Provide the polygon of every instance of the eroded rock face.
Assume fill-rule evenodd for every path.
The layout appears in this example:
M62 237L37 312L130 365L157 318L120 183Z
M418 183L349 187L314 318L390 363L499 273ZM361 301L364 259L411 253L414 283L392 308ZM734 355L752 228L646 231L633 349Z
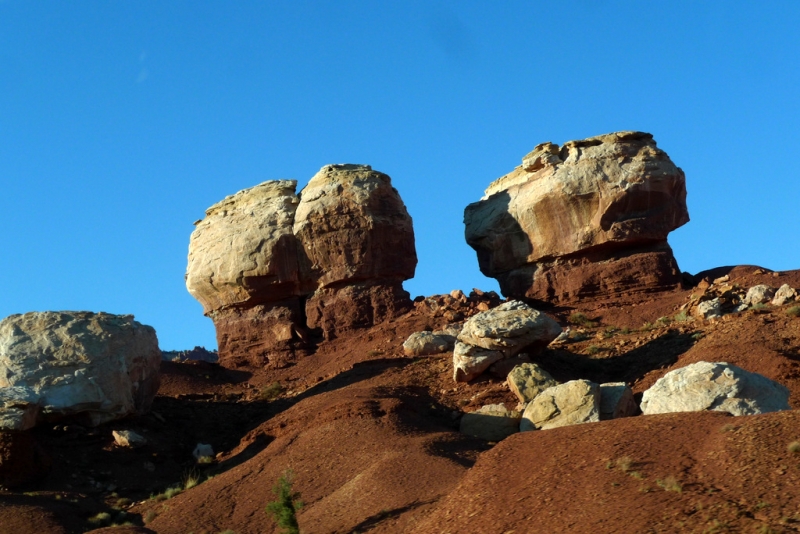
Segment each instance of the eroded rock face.
M610 295L621 292L670 288L680 283L680 272L667 241L667 233L688 222L684 173L659 149L650 134L639 132L620 132L577 141L571 141L560 147L549 142L539 145L523 159L523 165L491 184L482 200L467 207L464 216L466 240L477 252L482 273L498 280L504 295L516 298L524 297L553 302L571 302L583 297Z
M305 251L300 266L303 277L314 281L313 293L308 299L306 306L309 328L322 328L326 338L335 336L337 332L381 322L406 312L411 306L409 295L402 288L402 281L413 277L417 262L412 221L397 191L392 187L390 178L366 165L327 165L316 174L302 191L292 230Z
M727 412L733 415L750 415L790 409L788 401L790 393L786 387L763 376L724 362L706 362L702 361L669 372L642 394L641 411L646 415L651 414L710 410Z
M148 410L160 384L159 371L161 356L154 328L133 321L133 316L86 312L32 312L8 317L0 321L0 390L2 394L0 410L0 430L26 430L42 420L49 420L67 416L81 415L92 426Z
M221 364L237 366L246 364L282 366L306 351L309 337L306 328L320 329L328 339L339 331L372 325L401 314L412 306L401 282L413 276L416 262L412 221L388 176L363 165L327 165L314 177L298 196L294 180L272 180L230 196L208 209L191 236L186 277L187 290L203 304L204 313L215 322Z

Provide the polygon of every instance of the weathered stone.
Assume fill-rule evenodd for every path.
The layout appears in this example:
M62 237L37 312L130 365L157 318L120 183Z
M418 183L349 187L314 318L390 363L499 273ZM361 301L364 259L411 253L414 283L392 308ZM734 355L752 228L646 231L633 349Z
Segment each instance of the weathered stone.
M600 385L600 420L607 420L633 416L638 412L638 408L635 402L633 393L630 387L624 382L619 382L615 383L605 383Z
M721 303L719 297L701 302L697 306L696 311L696 315L704 319L712 319L721 317L722 313L721 308Z
M133 316L86 312L33 312L7 317L0 322L0 401L5 408L0 415L0 430L25 430L44 418L50 420L65 416L82 415L88 424L95 425L148 410L159 386L159 370L161 355L154 329L134 321Z
M554 302L571 302L583 297L673 288L681 282L681 274L666 239L669 232L687 222L685 176L655 144L651 135L640 132L619 132L564 144L561 148L551 143L541 144L523 159L523 165L491 184L482 200L467 206L464 217L467 243L476 250L481 272L498 280L504 295L515 298L524 297Z
M535 363L526 363L515 367L508 375L507 379L510 390L517 396L521 403L528 403L531 401L543 391L551 387L558 385L558 383L550 374Z
M137 448L143 446L147 443L147 439L134 431L126 430L119 431L112 431L112 435L117 445L121 447L132 448Z
M775 290L771 287L763 284L759 284L748 289L747 293L742 303L747 306L751 306L759 304L764 304L770 302L775 294Z
M475 378L485 371L492 364L505 358L503 352L490 350L456 341L453 358L454 378L455 382L467 382Z
M483 348L502 352L505 357L510 357L525 348L534 348L546 346L561 333L561 328L555 320L523 303L518 301L509 301L495 308L475 315L466 321L457 339L463 343Z
M300 263L302 277L313 280L316 291L309 299L307 305L308 325L313 328L320 327L328 339L339 331L392 319L411 308L410 298L402 288L402 281L413 277L417 261L412 221L397 191L392 187L390 177L365 165L327 165L318 172L301 192L301 200L295 215L293 230L302 245L304 253ZM325 310L332 307L338 310L338 314L326 314ZM342 291L348 286L358 286L358 290Z
M589 422L596 422L600 420L600 386L587 380L574 380L547 389L535 397L527 406L523 414L520 426L521 431L553 428Z
M516 367L523 364L531 363L531 357L526 353L520 353L512 357L496 362L488 368L488 372L492 375L498 378L506 379L511 371Z
M776 306L781 306L789 302L795 301L797 297L797 291L787 284L783 284L776 292L772 301L772 304Z
M706 362L702 361L669 372L643 394L641 409L644 414L698 411L721 411L737 415L750 415L790 409L788 402L790 392L786 387L763 376L724 362Z
M520 412L507 410L503 404L484 405L475 412L465 413L462 417L460 423L460 432L464 434L469 435L490 441L499 441L519 431L520 417Z
M453 336L441 334L434 334L432 331L414 332L403 344L404 353L409 356L418 356L443 353L451 351L454 349L456 338Z

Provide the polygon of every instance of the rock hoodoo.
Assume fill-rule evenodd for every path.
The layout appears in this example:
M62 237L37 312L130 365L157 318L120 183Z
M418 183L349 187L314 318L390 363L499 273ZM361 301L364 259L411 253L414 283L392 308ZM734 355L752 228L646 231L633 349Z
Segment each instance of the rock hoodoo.
M66 416L80 415L92 426L148 410L160 384L159 371L161 356L154 328L133 321L133 316L86 312L33 312L20 315L11 315L0 322L0 430L27 430L41 420L54 420Z
M412 221L389 177L364 165L327 165L320 170L298 196L295 180L273 180L235 194L209 208L191 236L186 277L187 290L199 300L216 326L220 360L230 365L271 363L280 366L307 347L307 328L319 329L328 340L343 330L372 325L403 313L412 306L408 293L402 289L402 282L415 274L416 258Z
M671 288L680 283L681 274L667 241L668 233L688 222L684 173L657 147L652 135L640 132L619 132L563 144L543 143L523 158L523 164L491 184L482 200L467 207L464 215L466 241L476 250L481 272L498 280L505 296L554 302L570 302L580 298Z

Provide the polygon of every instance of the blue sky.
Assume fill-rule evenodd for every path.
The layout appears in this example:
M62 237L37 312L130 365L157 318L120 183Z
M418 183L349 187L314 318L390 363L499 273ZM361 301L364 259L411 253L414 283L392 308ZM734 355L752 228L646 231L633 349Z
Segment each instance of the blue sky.
M225 196L269 179L297 178L301 187L325 163L366 163L391 176L414 220L419 260L416 277L405 284L412 296L498 286L479 272L475 255L463 240L462 210L494 179L511 170L534 145L547 140L558 143L619 130L646 130L686 173L691 222L669 236L681 269L693 273L720 265L757 264L777 270L800 269L798 150L795 136L800 122L800 2L547 2L367 2L54 1L0 0L0 181L4 206L0 213L0 316L37 310L86 310L136 314L137 320L155 327L163 350L216 346L213 325L184 287L189 233L206 208Z

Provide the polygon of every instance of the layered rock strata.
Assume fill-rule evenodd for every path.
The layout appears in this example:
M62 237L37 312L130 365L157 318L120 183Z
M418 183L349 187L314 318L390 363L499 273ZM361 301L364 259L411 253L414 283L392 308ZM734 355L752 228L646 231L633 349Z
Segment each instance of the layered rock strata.
M681 274L667 241L668 233L688 222L684 173L657 147L652 135L640 132L619 132L563 144L543 143L523 158L523 164L491 184L480 201L467 206L464 217L466 241L476 250L481 271L487 276L498 279L503 295L559 303L573 302L579 298L609 296L625 292L657 290L674 287L681 282Z
M415 274L416 258L412 221L389 177L364 165L327 165L316 174L298 196L294 179L269 181L230 196L210 208L191 236L186 277L187 290L203 304L204 313L215 322L221 363L228 365L284 365L309 347L309 329L318 329L328 340L341 331L372 325L397 316L412 307L401 283Z

